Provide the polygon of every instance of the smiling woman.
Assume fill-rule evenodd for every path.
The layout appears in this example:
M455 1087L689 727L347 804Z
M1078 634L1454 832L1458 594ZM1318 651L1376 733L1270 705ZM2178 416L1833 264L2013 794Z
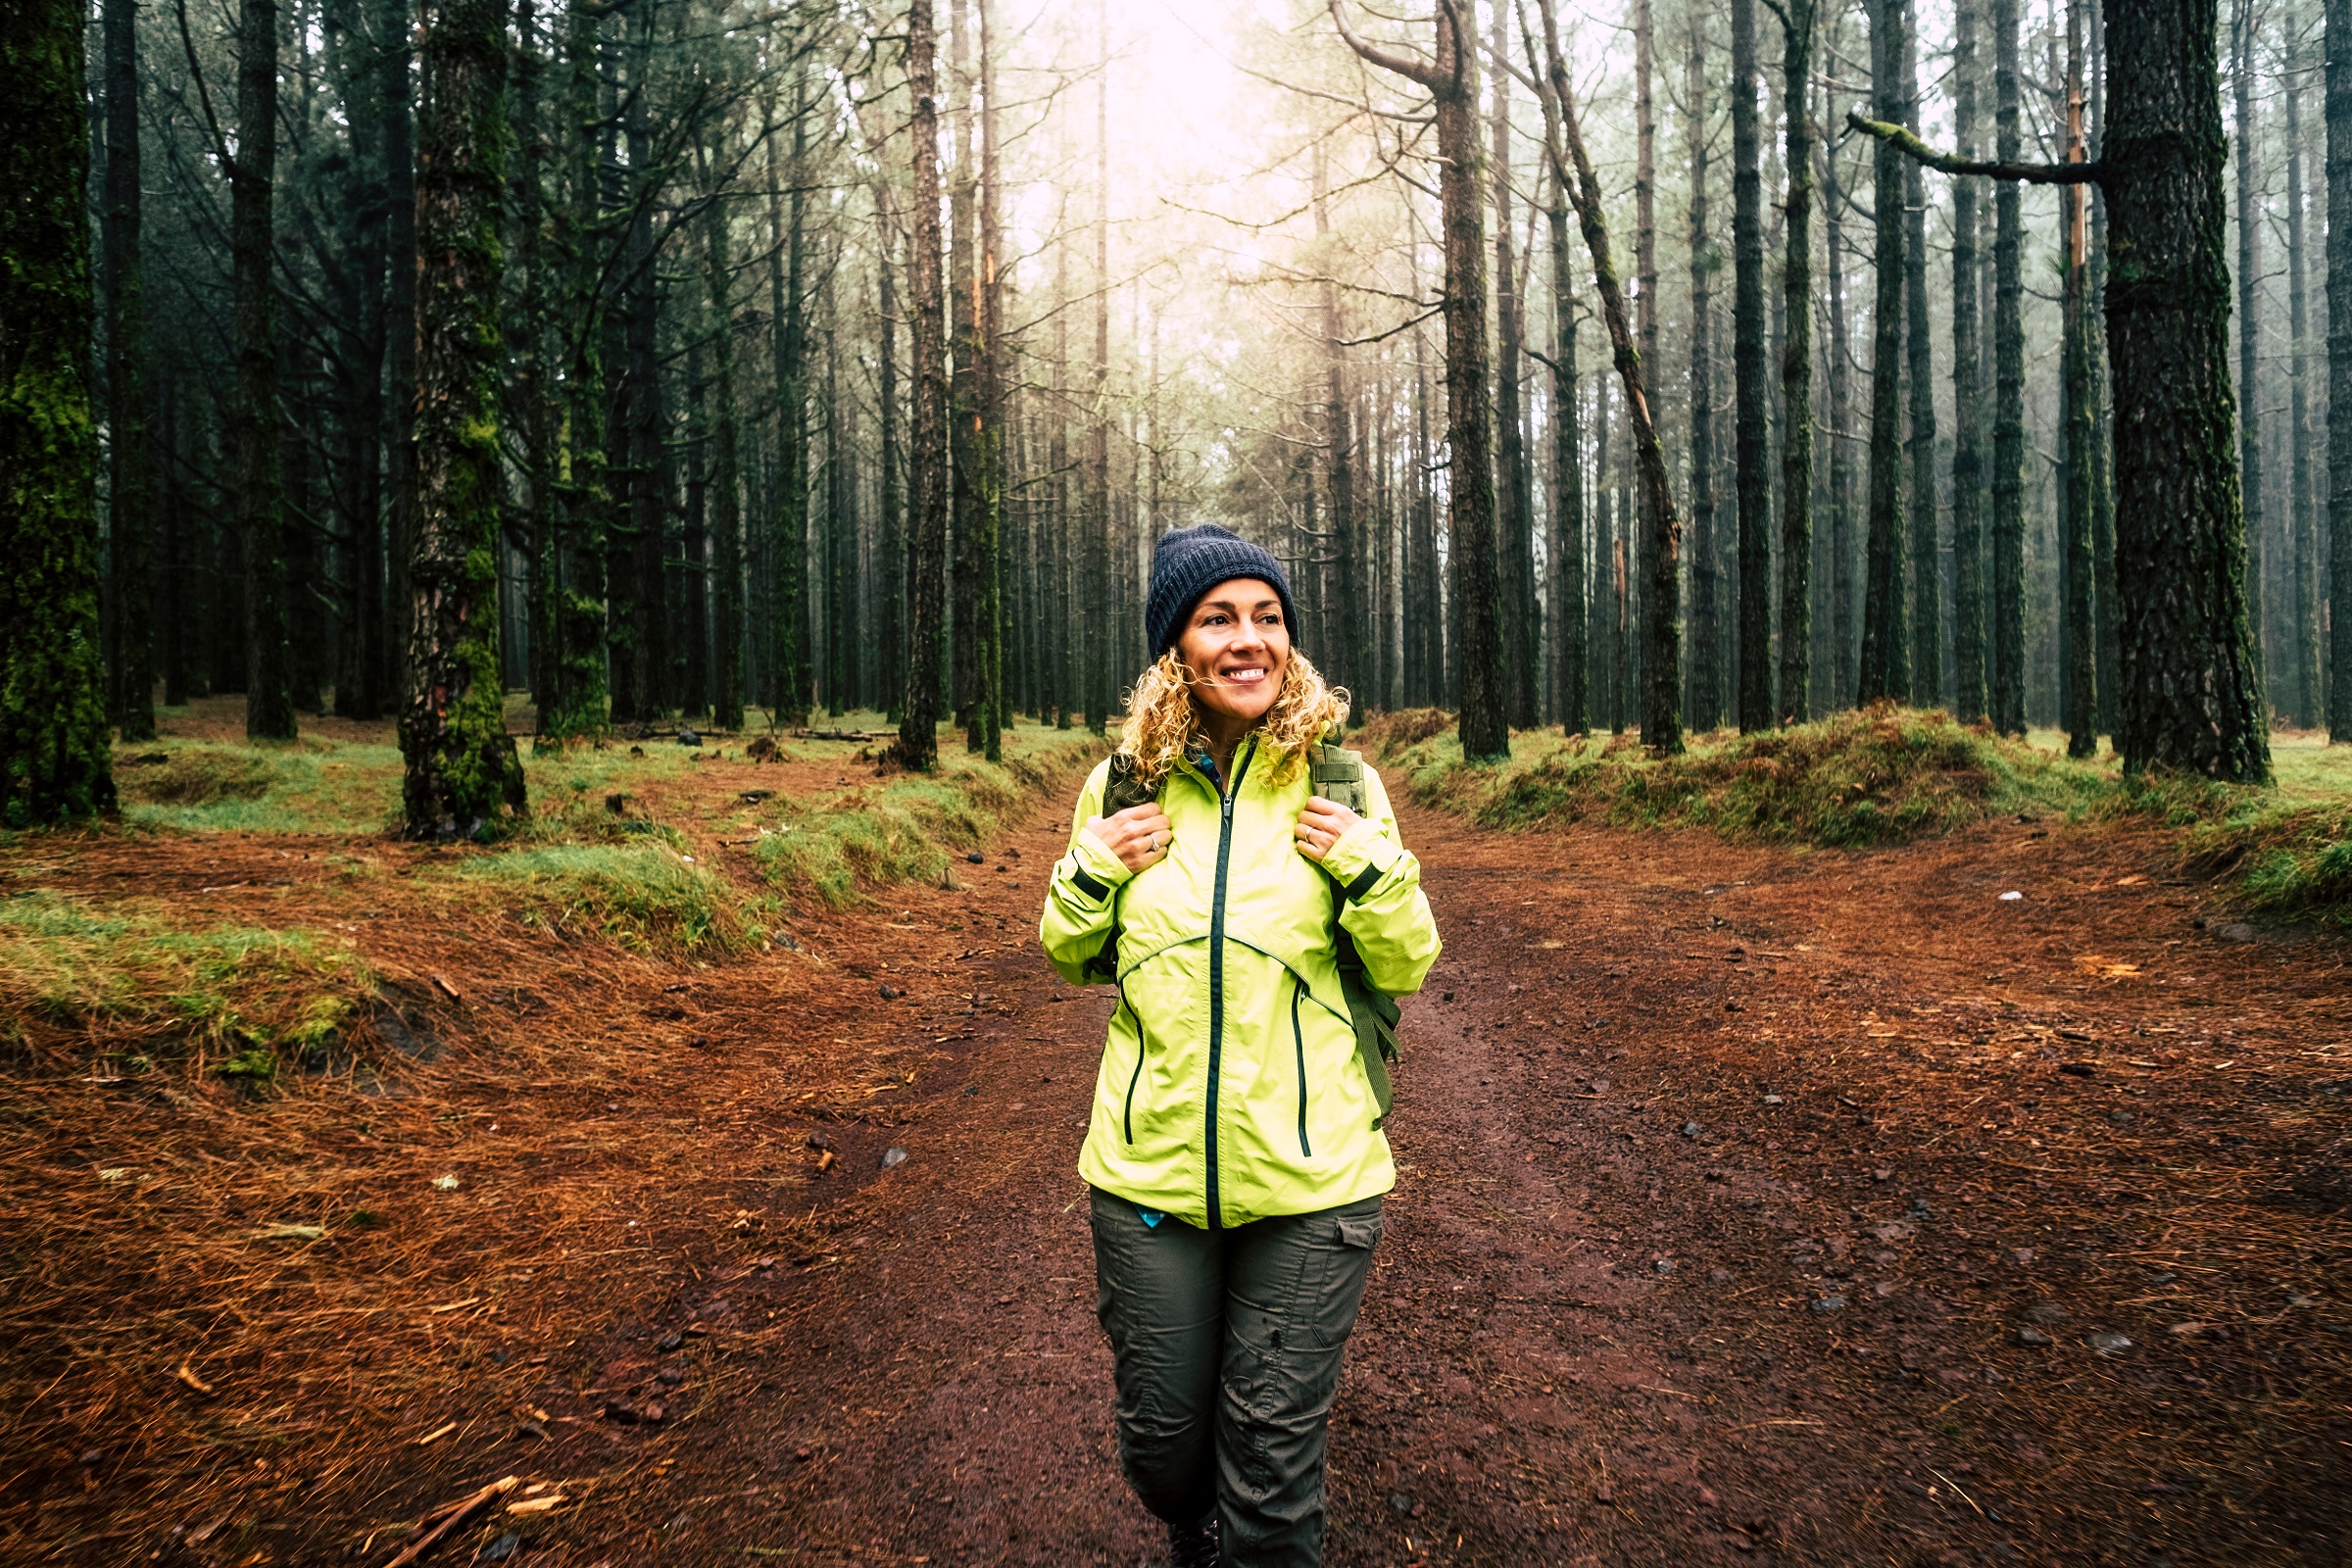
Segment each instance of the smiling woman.
M1381 1126L1386 1079L1358 1044L1358 1023L1419 986L1440 948L1433 919L1377 776L1328 741L1348 715L1348 695L1327 685L1294 645L1290 582L1270 552L1206 523L1159 538L1145 617L1155 661L1134 687L1119 754L1095 769L1077 807L1070 845L1051 883L1040 936L1056 970L1068 981L1112 980L1119 990L1079 1169L1092 1188L1101 1319L1113 1344L1123 1470L1146 1505L1168 1525L1173 1564L1310 1564L1321 1561L1325 1424L1396 1171Z

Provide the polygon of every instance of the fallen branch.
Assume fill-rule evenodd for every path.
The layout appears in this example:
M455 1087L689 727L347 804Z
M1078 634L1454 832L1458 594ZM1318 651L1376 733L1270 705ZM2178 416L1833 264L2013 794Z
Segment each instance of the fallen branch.
M384 1568L402 1568L420 1559L424 1553L486 1504L513 1490L518 1484L518 1477L510 1475L487 1486L452 1506L440 1511L440 1522L386 1564ZM428 1513L420 1525L430 1522L436 1515Z

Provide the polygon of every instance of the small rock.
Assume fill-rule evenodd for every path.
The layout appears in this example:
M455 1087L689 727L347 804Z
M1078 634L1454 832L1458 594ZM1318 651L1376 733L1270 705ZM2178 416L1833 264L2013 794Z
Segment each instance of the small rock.
M1702 1129L1699 1123L1694 1120L1689 1120L1681 1127L1681 1134L1684 1138L1693 1140L1699 1137Z
M500 1561L512 1558L521 1549L522 1538L519 1532L508 1531L481 1548L476 1557L477 1561Z
M2086 1342L2097 1353L2110 1356L2119 1355L2132 1348L2132 1342L2123 1335L2102 1331L2088 1335Z
M2252 925L2244 922L2230 922L2215 928L2214 934L2224 941L2240 944L2250 943L2256 940L2257 933Z
M665 1354L679 1349L683 1344L683 1333L674 1331L662 1336L656 1344L657 1352Z
M878 993L881 998L886 1001L899 999L903 994L899 989L886 983L879 986Z
M1660 1276L1670 1275L1675 1272L1676 1264L1672 1258L1661 1257L1653 1260L1653 1271Z
M979 851L968 852L965 858L967 863L977 865L985 863L984 857Z
M648 1423L660 1423L665 1419L665 1408L660 1401L650 1401L643 1408L643 1418Z
M2047 1347L2052 1344L2051 1338L2032 1327L2021 1327L2015 1331L2015 1342L2020 1346L2034 1348Z
M702 738L697 732L689 728L682 728L677 735L677 742L680 746L699 748L702 744Z
M835 1150L836 1146L830 1136L818 1131L811 1131L806 1136L805 1143L807 1148L820 1151Z
M1784 1097L1776 1094L1767 1094L1762 1097L1762 1103L1769 1105L1778 1105L1785 1102Z
M1998 896L1999 902L2018 902L2023 900L2022 892L2012 890L2003 892Z
M1454 993L1449 990L1442 992L1441 1001L1447 1003L1451 1003L1454 999Z
M1735 1275L1727 1268L1717 1267L1709 1270L1708 1277L1709 1283L1720 1286L1731 1283Z
M892 1147L885 1152L881 1157L880 1164L881 1168L886 1170L895 1168L907 1160L908 1156L907 1152L904 1148Z
M1389 1494L1387 1501L1392 1510L1401 1516L1408 1516L1414 1511L1415 1499L1411 1494L1399 1492L1394 1492Z
M2027 1309L2027 1316L2035 1322L2044 1323L2055 1323L2065 1321L2069 1315L2066 1309L2054 1302L2044 1299L2035 1302Z
M1911 1200L1908 1211L1917 1216L1924 1217L1930 1216L1933 1212L1930 1204L1922 1198L1915 1197Z
M1828 1314L1842 1310L1847 1303L1843 1296L1833 1295L1821 1298L1811 1303L1810 1310L1817 1314Z
M665 1386L674 1387L683 1383L687 1375L683 1369L675 1366L663 1367L657 1375L659 1382Z
M1891 1179L1893 1172L1890 1167L1879 1167L1873 1170L1873 1182L1883 1183Z

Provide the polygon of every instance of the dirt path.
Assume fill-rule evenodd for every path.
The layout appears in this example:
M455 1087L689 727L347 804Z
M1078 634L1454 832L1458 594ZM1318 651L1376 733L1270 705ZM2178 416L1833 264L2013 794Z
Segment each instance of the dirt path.
M1678 836L1496 837L1408 812L1448 952L1406 1016L1398 1194L1334 1423L1334 1564L1799 1562L2333 1563L2352 1560L2344 1201L2345 947L2199 924L2200 887L2172 884L2154 848L2006 823L1935 847L1868 856L1788 855ZM1066 819L1042 810L951 891L909 890L889 908L811 925L808 954L696 971L604 958L533 980L533 1039L598 1030L722 1047L584 1082L451 1080L412 1114L540 1117L571 1130L510 1172L479 1141L480 1253L386 1259L418 1301L506 1280L507 1317L468 1312L414 1331L416 1393L362 1411L263 1356L218 1374L278 1384L252 1399L318 1398L324 1431L265 1476L65 1455L106 1413L56 1432L11 1481L0 1556L76 1561L281 1562L381 1559L363 1537L505 1472L568 1494L564 1506L474 1526L445 1560L506 1539L531 1563L1151 1563L1154 1533L1116 1476L1082 1191L1073 1170L1107 1004L1054 981L1033 947L1036 890ZM504 960L454 930L436 960L469 990ZM133 870L96 854L60 875L117 889ZM165 1481L203 1470L204 1507L175 1504ZM446 1409L463 1426L437 1446L416 1444Z

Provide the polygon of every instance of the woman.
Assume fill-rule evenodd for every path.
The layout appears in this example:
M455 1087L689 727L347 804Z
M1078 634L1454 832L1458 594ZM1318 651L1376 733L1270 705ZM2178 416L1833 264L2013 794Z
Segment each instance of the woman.
M1307 751L1345 721L1348 705L1291 645L1296 613L1285 572L1273 555L1213 524L1165 534L1156 544L1145 618L1156 661L1133 689L1119 758L1096 767L1078 804L1070 846L1050 882L1040 937L1056 971L1074 983L1111 977L1119 989L1079 1170L1092 1187L1101 1319L1113 1345L1122 1469L1146 1505L1167 1523L1174 1565L1314 1565L1322 1560L1325 1426L1396 1173L1342 985L1340 962L1348 945L1370 986L1391 995L1415 991L1440 951L1433 918L1376 774L1364 769L1366 816L1312 793ZM1145 803L1102 812L1112 778Z

